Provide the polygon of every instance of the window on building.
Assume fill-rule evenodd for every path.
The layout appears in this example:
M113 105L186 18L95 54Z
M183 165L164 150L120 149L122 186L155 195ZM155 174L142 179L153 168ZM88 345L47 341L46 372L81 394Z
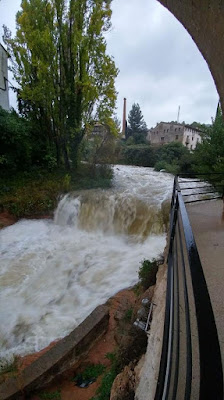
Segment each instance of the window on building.
M179 130L180 132L180 128L179 126Z
M176 140L178 140L179 136L177 134L176 136Z
M169 130L170 129L167 129L167 133Z
M175 132L177 129L178 128L175 128Z
M193 142L194 138L192 135L192 140Z
M161 137L161 141L164 142L164 137Z

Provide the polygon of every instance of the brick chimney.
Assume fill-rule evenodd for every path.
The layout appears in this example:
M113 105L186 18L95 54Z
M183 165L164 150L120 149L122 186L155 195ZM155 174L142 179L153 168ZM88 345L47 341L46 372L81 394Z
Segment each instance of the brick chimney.
M124 98L123 113L123 117L122 132L122 137L126 137L126 123L127 125L126 120L126 98Z

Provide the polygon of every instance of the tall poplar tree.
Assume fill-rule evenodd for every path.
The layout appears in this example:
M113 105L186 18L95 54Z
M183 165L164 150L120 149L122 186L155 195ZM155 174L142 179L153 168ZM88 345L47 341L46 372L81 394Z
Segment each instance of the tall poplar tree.
M17 29L15 39L5 26L4 39L11 57L13 74L18 84L18 93L19 109L21 113L34 121L40 127L40 135L47 137L49 145L54 146L57 157L58 166L62 163L69 169L71 159L74 166L77 164L79 148L87 127L95 120L99 120L104 123L111 124L111 119L115 106L116 98L115 81L118 71L113 60L106 52L106 42L104 34L111 27L111 0L22 0L21 9L16 15Z

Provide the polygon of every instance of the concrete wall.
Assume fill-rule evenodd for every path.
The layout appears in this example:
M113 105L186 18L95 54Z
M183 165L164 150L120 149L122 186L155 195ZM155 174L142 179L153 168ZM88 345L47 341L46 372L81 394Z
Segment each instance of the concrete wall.
M53 347L43 354L31 364L24 369L13 376L8 378L0 384L0 400L20 400L29 398L29 393L35 390L43 387L49 383L58 375L69 369L75 363L88 352L98 338L107 331L109 319L109 310L107 306L98 306L84 321L67 336L56 343Z
M216 85L220 98L223 112L224 110L224 50L224 1L222 0L157 0L163 5L180 21L192 37L201 53L204 57L208 65Z
M8 55L3 46L0 43L0 106L6 110L9 110L9 103L8 84Z
M160 360L160 356L162 347L163 333L164 324L165 306L165 302L167 271L166 265L160 267L157 276L157 280L153 298L152 302L157 305L154 307L152 323L150 329L150 333L148 339L147 351L145 357L145 361L140 372L140 381L135 394L135 400L154 400L158 377L159 372Z

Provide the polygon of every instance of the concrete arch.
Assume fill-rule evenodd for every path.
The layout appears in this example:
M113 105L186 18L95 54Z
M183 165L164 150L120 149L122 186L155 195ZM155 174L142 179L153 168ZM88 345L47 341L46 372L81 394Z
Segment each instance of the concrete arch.
M157 0L165 7L179 20L189 33L196 44L199 50L205 59L212 75L219 95L223 112L224 112L224 0Z

